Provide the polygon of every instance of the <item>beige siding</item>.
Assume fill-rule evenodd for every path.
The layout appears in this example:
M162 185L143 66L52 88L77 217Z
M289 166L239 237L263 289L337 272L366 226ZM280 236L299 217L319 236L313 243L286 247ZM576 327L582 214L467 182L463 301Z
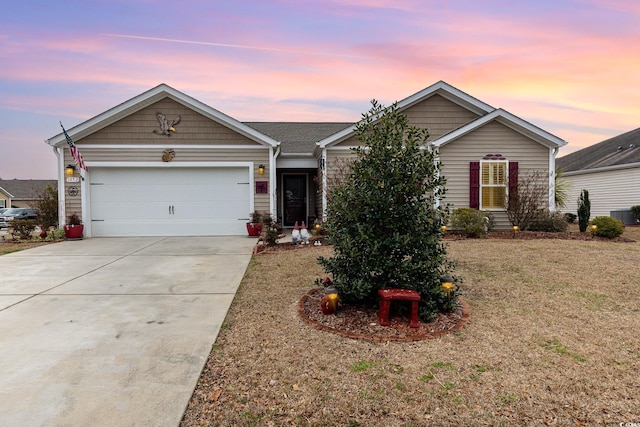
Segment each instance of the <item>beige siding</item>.
M339 143L334 145L334 147L348 147L359 146L362 144L356 136L352 136Z
M597 216L610 216L611 211L622 210L628 210L631 206L640 205L640 167L625 169L584 174L565 177L571 186L566 207L562 211L577 214L577 202L579 195L584 188L588 191L591 204L591 219Z
M169 98L165 98L86 137L76 141L79 147L91 144L149 144L173 144L177 145L184 144L196 145L200 144L233 145L262 145L208 118ZM160 130L157 113L163 113L170 122L179 116L181 121L175 126L176 132L171 132L171 136L153 134L153 130Z
M429 140L434 140L451 131L478 118L478 115L452 102L441 96L436 94L413 106L404 111L408 118L409 124L417 127L429 129L430 135Z
M535 170L548 171L549 149L495 121L491 121L473 132L443 146L440 150L440 157L443 165L442 173L447 179L447 190L445 202L450 204L452 209L463 207L469 207L469 161L481 161L486 154L502 154L507 160L519 162L519 176ZM509 224L504 211L494 211L497 228L509 228Z
M327 149L326 154L326 165L325 172L327 176L327 180L331 183L331 181L336 179L343 175L348 163L349 159L355 159L356 155L350 150L341 149L337 150Z

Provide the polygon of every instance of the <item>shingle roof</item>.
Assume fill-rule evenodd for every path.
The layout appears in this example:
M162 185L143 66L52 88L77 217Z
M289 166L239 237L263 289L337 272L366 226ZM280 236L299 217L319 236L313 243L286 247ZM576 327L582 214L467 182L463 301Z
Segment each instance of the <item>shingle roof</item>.
M283 153L313 153L317 142L333 134L353 125L353 123L343 122L326 122L322 123L314 122L245 122L245 124L274 139L281 142L281 149Z
M22 180L14 179L12 180L0 180L0 187L12 194L14 200L34 200L39 198L46 185L51 185L54 189L57 188L57 180Z
M627 164L640 162L640 128L639 128L614 137L559 158L555 161L557 169L562 169L566 172L623 165Z

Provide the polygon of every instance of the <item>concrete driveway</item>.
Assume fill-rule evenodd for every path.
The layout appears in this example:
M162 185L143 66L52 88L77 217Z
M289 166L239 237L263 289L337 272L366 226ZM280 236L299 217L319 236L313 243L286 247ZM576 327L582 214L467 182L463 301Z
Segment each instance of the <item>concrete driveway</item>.
M64 242L0 256L0 424L20 426L51 425L114 425L175 426L179 423L249 261L255 240L243 237L144 237L140 238L98 238Z

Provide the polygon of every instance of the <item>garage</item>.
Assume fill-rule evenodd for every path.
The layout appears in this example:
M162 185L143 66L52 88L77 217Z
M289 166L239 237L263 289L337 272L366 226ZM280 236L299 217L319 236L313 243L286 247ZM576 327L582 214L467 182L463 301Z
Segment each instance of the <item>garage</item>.
M95 167L90 170L87 185L92 237L133 236L187 236L210 235L246 235L245 223L251 209L249 167Z

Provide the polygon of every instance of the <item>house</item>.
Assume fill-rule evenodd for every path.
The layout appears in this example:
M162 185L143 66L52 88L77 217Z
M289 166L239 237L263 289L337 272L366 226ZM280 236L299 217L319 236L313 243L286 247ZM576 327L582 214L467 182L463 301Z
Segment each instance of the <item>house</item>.
M11 201L13 197L14 196L5 189L1 187L0 188L0 208L7 208L11 207Z
M48 184L55 189L58 185L56 180L22 180L14 179L12 180L0 180L0 208L18 207L21 208L35 208L38 201Z
M583 189L588 190L591 204L591 217L600 216L613 216L628 224L632 224L636 222L629 210L631 206L640 205L640 128L638 128L564 156L557 159L557 167L564 171L563 175L569 184L568 201L565 211L573 213L577 212L577 202L579 195Z
M341 159L353 156L350 148L358 145L354 123L241 122L165 84L162 84L68 130L82 155L89 170L69 170L71 174L65 176L65 167L73 164L63 133L46 140L56 149L61 199L60 221L74 211L82 216L87 236L168 235L222 235L245 234L249 213L255 210L271 212L286 228L302 221L311 223L325 213L327 180L336 174ZM493 210L499 227L508 227L504 205L510 186L516 185L519 174L535 170L543 172L553 207L553 180L547 179L555 173L555 155L565 141L501 109L496 109L441 81L397 103L399 108L407 115L411 124L430 128L430 146L439 152L447 182L447 202L453 206Z

